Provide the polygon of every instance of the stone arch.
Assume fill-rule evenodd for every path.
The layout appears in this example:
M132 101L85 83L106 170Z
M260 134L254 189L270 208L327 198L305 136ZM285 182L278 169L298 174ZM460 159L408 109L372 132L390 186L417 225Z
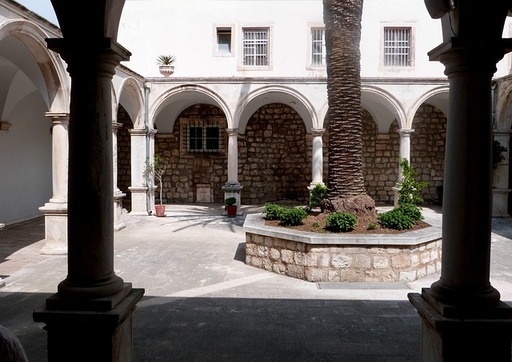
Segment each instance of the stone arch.
M130 117L133 124L133 128L141 129L145 128L144 115L144 96L141 91L140 87L136 80L132 78L126 78L121 85L119 93L118 105L122 105Z
M422 191L422 196L426 204L440 204L442 201L442 189L444 177L444 161L447 123L448 99L448 87L439 87L441 88L431 90L418 99L413 108L416 113L411 113L411 127L414 131L411 135L410 162L417 172L417 179L428 182L428 186Z
M438 87L430 90L419 97L410 109L408 113L408 118L407 123L410 125L406 128L413 128L412 123L418 109L425 103L427 103L433 106L442 111L445 116L449 115L448 114L449 90L449 85Z
M0 25L0 41L5 41L10 35L25 45L26 49L34 58L35 62L22 56L18 53L12 54L15 59L11 60L14 64L32 80L41 96L45 101L50 112L69 112L70 84L68 75L64 64L56 54L48 50L45 40L49 36L42 29L29 21L16 19L6 21ZM40 75L36 73L35 65L39 68Z
M396 98L386 91L374 86L363 86L362 89L361 102L362 108L366 110L370 114L377 125L379 133L387 133L392 123L396 120L398 123L399 128L403 128L406 123L406 115L400 102Z
M496 95L495 114L495 128L505 130L509 130L512 126L512 82L505 80L496 84L494 90Z
M194 104L207 104L219 107L223 112L227 121L228 128L233 128L233 122L231 113L226 103L220 96L211 90L205 87L197 85L183 85L168 90L159 96L155 101L149 111L149 120L152 120L151 129L158 123L160 131L167 133L172 133L175 121L182 111Z
M236 113L238 121L238 128L240 133L244 133L250 118L256 111L265 105L275 103L282 103L294 109L301 117L308 133L310 132L314 125L318 124L317 117L314 108L306 98L298 92L290 88L281 86L266 86L255 91L249 94L239 105Z

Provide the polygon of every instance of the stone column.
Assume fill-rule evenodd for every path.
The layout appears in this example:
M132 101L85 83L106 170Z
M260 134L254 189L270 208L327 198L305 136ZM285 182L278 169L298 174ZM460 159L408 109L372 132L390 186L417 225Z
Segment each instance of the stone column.
M135 215L143 215L147 216L149 211L153 209L148 207L148 187L144 178L143 175L147 157L149 157L147 154L147 129L130 129L131 143L131 185L129 189L131 192L131 210L130 214Z
M126 227L126 225L122 219L122 204L123 198L127 195L118 188L118 156L117 149L118 151L117 136L118 130L122 127L122 123L113 122L112 127L113 133L112 137L113 149L113 172L114 202L114 230L117 231L122 229Z
M492 216L495 217L509 217L508 208L508 200L510 191L509 187L509 168L510 164L509 155L509 151L505 151L502 155L506 158L497 164L493 172ZM507 129L494 129L494 140L499 142L504 147L510 150L510 137L511 131Z
M406 158L410 163L410 136L414 131L414 129L399 129L400 141L400 151L399 149L400 156L400 160ZM396 185L394 188L393 186L394 198L394 207L397 208L398 206L398 200L399 196L398 195L399 189ZM398 176L397 180L401 180L403 176L403 172L401 167L399 165L398 170Z
M310 185L309 189L313 189L316 184L324 184L323 181L323 142L322 137L325 129L312 129L311 131L313 136L312 145L312 181Z
M224 198L235 197L237 201L236 206L240 207L241 204L241 191L243 187L240 184L238 180L238 129L227 129L226 131L228 134L228 180L222 188L225 194ZM242 214L239 207L237 213Z
M50 112L45 115L52 118L52 181L53 195L49 202L38 209L44 214L45 220L45 244L41 250L42 254L67 254L67 182L68 160L68 136L69 114L65 113L52 113Z
M44 322L48 335L48 359L58 361L86 360L91 361L131 361L133 356L132 349L132 314L136 304L142 297L144 289L135 289L114 273L113 230L113 162L111 81L117 65L123 60L128 60L130 53L111 38L117 34L115 27L121 14L123 0L96 2L94 7L83 2L73 3L63 0L52 0L63 31L63 38L47 39L48 47L61 55L68 65L68 71L71 77L71 93L69 135L68 200L68 264L67 276L58 286L58 292L47 299L45 307L33 313L35 322Z
M504 21L509 9L505 1L490 5L481 3L459 1L455 10L443 16L444 43L429 53L430 59L443 62L450 85L449 106L446 145L444 191L443 198L442 261L441 278L420 294L410 293L409 298L423 320L421 356L426 361L486 360L510 362L511 358L512 308L500 301L500 294L490 283L491 195L492 173L491 160L492 125L491 118L491 78L496 69L496 62L502 58L505 49L512 49L510 39L501 39Z

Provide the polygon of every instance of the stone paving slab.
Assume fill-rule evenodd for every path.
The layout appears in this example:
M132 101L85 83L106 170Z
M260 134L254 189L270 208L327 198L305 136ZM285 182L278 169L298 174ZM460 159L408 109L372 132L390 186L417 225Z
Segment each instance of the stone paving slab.
M175 205L170 205L166 218L125 215L126 228L115 233L115 272L136 288L145 288L146 292L134 314L134 361L419 361L421 322L406 295L429 286L440 277L435 275L405 285L368 288L321 288L316 284L267 272L244 264L243 215L232 219L222 215L222 205L193 205ZM6 285L0 289L0 324L10 329L20 338L31 362L46 361L46 334L41 325L32 321L32 310L42 305L47 297L56 291L57 285L66 276L66 256L37 254L44 244L44 221L36 220L13 229L9 225L0 230L0 272ZM503 301L512 301L512 266L509 261L512 254L512 219L493 219L491 282L501 292ZM426 213L432 214L436 223L442 223L439 211L427 209ZM260 207L248 208L248 212L260 212Z

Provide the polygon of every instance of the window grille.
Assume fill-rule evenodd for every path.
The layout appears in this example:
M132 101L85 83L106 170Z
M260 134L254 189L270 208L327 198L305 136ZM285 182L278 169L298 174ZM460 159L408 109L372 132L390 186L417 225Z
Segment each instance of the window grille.
M269 29L243 29L243 66L269 66Z
M406 67L411 66L411 28L384 28L384 66Z
M326 66L326 57L325 34L325 30L322 28L313 28L311 33L312 37L312 53L311 51L312 57L311 62L312 66Z
M223 146L222 130L217 124L207 124L207 122L198 121L190 124L187 126L185 142L187 146L187 151L193 153L217 153L222 150Z

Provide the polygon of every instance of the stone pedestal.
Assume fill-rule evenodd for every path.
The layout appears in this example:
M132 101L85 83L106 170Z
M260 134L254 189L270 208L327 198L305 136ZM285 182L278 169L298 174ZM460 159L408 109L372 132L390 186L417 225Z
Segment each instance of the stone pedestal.
M45 244L40 252L41 254L54 255L63 255L67 254L67 203L51 203L51 202L38 209L43 212L45 220Z
M47 307L34 312L33 316L35 322L42 322L46 324L44 328L48 334L48 361L117 361L121 362L133 360L132 333L132 315L138 301L143 297L144 289L131 289L128 295L117 304L113 309L105 311L97 311L95 307L95 301L91 301L88 306L93 310L88 310L87 306L81 306L75 309L71 305L69 310L65 308L67 302L58 303L62 308L55 309ZM54 299L59 297L55 294Z
M416 309L422 320L421 361L491 361L496 362L500 361L511 362L512 312L512 308L501 301L493 307L483 308L456 307L438 302L430 294L429 289L424 289L422 294L414 293L409 294L409 299Z
M222 188L225 194L224 195L224 199L231 198L229 197L233 197L238 201L234 204L238 207L237 214L238 215L242 215L242 211L240 210L241 200L241 191L244 187L237 183L226 183ZM226 210L224 213L227 214Z

